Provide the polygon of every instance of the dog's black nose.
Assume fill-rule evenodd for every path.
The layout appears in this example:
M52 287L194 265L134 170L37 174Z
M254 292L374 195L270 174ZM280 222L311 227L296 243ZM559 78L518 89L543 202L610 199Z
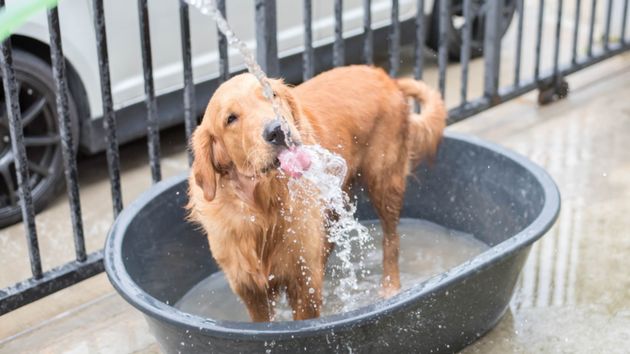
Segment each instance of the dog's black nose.
M268 123L265 127L263 134L263 138L269 143L273 145L280 146L286 146L286 139L284 131L282 129L281 122L277 119Z

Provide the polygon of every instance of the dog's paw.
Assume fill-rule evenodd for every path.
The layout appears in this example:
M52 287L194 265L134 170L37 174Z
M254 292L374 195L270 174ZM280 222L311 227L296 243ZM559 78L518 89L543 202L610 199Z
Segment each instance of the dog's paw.
M397 287L390 284L390 285L382 285L379 291L379 295L384 299L387 299L395 295L400 291L400 287L399 286Z

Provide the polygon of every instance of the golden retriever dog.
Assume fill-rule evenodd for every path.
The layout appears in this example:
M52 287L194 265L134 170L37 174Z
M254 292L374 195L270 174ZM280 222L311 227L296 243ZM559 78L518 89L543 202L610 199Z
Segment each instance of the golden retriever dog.
M195 131L191 141L194 158L189 184L189 218L201 225L207 234L212 255L225 274L231 288L244 302L253 321L269 321L273 319L275 302L281 290L285 292L295 320L319 317L322 301L322 286L327 257L331 247L326 236L326 216L316 198L290 198L288 186L291 177L279 170L279 156L288 149L289 138L296 146L318 144L344 158L349 168L345 184L358 183L364 186L379 216L383 231L383 274L380 293L387 297L395 294L400 288L398 260L400 242L397 228L408 174L416 164L433 155L440 141L445 124L446 111L440 94L421 82L411 79L392 79L382 69L357 65L330 70L296 87L289 87L280 80L272 80L272 87L288 126L285 133L269 102L264 96L261 86L251 73L233 77L218 88L210 100L201 123ZM409 99L421 102L421 114L411 114ZM302 161L302 167L308 168L308 162Z

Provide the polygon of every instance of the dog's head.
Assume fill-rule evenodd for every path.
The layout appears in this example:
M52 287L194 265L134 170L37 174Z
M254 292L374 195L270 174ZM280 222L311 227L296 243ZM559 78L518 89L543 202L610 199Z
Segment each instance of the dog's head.
M272 105L264 96L262 87L252 74L241 74L230 79L219 87L210 100L201 123L194 132L191 143L194 156L192 171L195 181L203 190L205 200L212 201L215 196L218 178L222 175L240 179L256 180L275 170L279 163L278 154L287 147L289 139L299 145L302 140L300 127L304 119L299 106L291 92L291 89L280 80L271 80L272 87L283 117L288 126L282 129L282 123L275 115Z

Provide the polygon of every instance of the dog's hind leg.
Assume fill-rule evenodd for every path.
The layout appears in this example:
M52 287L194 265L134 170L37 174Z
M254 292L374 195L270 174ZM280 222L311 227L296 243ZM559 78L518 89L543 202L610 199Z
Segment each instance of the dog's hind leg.
M239 287L236 291L245 304L253 322L268 322L272 319L274 311L268 296L267 290L263 289L253 289L246 287Z
M384 170L389 172L377 171L368 172L364 182L367 188L369 196L376 210L380 220L383 233L383 273L381 281L381 295L384 297L389 297L397 293L400 288L399 261L400 238L397 231L397 227L400 217L406 182L406 167L403 163L402 165L394 165L389 168Z

